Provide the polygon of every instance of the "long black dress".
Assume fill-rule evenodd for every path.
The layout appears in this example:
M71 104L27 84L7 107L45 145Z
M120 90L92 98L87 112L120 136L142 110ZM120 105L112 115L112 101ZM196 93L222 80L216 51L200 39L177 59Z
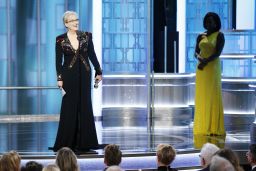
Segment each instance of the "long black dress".
M67 33L57 36L56 41L56 63L57 77L58 81L63 81L63 88L66 92L62 99L59 125L56 140L54 145L53 150L56 151L63 147L68 147L75 151L87 151L91 149L97 148L98 143L93 113L91 98L91 68L89 63L89 59L91 61L96 71L96 75L101 75L102 73L100 66L95 53L93 44L92 39L92 34L88 32L77 31L77 38L79 42L79 48L76 50L73 48L67 36Z

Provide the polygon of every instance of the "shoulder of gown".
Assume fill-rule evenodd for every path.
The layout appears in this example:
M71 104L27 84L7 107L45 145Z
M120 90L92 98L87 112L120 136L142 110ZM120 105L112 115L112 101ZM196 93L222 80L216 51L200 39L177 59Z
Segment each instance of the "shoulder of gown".
M66 37L66 33L56 36L56 42L60 42Z
M90 39L92 39L92 33L87 31L77 31L78 36L80 36L84 37L89 36Z

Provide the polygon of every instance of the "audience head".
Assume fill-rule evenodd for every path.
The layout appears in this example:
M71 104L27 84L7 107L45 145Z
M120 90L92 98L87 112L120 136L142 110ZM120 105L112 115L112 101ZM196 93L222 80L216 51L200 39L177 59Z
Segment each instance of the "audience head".
M249 163L253 166L256 165L256 144L252 144L249 146L249 150L246 154L247 159Z
M19 155L16 151L10 151L10 152L3 154L0 160L0 171L19 171L20 167L21 159Z
M118 145L112 144L107 145L104 149L104 162L107 166L118 165L121 163L122 157L122 152L120 150Z
M226 159L222 157L215 155L217 156L213 156L211 162L210 167L210 171L235 171L235 170L232 164Z
M157 157L157 162L158 166L167 166L171 164L175 158L176 154L176 151L175 150L171 145L167 144L159 144L157 147L156 155Z
M216 156L217 155L226 159L232 164L235 170L236 171L241 171L243 170L240 166L239 158L238 157L235 152L234 153L231 149L225 148L224 149L220 149L220 150L216 152Z
M109 167L108 167L106 171L124 171L120 168L122 167L116 166L111 166Z
M60 171L59 167L58 166L54 164L50 164L50 165L45 166L42 171Z
M21 168L21 171L42 171L43 167L43 165L35 161L30 161L26 163L26 165Z
M59 167L61 171L68 171L72 170L73 171L78 171L79 169L76 156L73 151L69 148L68 147L64 147L62 148L57 152L56 159L56 163L58 167Z
M201 166L205 168L210 164L211 160L214 155L219 149L215 144L209 143L205 143L207 144L204 144L201 150L200 154L201 162Z

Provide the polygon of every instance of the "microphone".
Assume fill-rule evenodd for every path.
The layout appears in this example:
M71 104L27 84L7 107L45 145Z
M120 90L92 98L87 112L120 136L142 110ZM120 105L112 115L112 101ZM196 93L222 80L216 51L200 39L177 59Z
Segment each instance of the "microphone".
M94 87L96 90L99 86L99 80L97 79L95 79L94 86Z

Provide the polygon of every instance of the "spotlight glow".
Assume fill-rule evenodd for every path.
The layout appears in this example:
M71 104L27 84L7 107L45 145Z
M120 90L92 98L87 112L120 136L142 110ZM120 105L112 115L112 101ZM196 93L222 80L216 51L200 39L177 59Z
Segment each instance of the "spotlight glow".
M249 87L254 88L256 88L256 85L250 84Z
M154 104L154 108L185 108L190 107L188 105L180 104Z
M146 103L145 105L141 104L142 105L138 104L139 105L131 104L105 104L107 105L103 105L102 108L147 108L147 107ZM185 108L189 107L188 105L178 104L155 104L153 107L151 104L151 107L158 108Z
M240 79L238 78L234 79L228 78L224 78L220 80L222 80L222 82L240 82L247 83L252 82L256 82L256 79L249 79L251 78L245 79Z
M121 75L103 75L103 78L146 78L146 76L144 75L127 75L123 74L125 75L119 74Z
M235 57L235 59L248 58L250 59L255 57L255 55L235 55L229 54L231 55L221 55L220 58L225 59L229 59L230 58L234 59Z
M148 85L144 85L130 84L110 84L106 85L103 85L103 87L128 87L126 86L131 87L145 87Z
M224 111L224 114L227 115L233 115L231 114L236 115L254 115L255 114L254 111L248 111L250 112L246 111Z
M188 78L196 76L195 75L195 73L191 73L189 74L154 74L154 78L187 78L188 76Z
M140 105L126 104L105 104L107 105L103 105L102 108L147 108L147 105Z
M158 78L191 78L195 76L195 73L192 73L188 74L157 74L151 75L151 77ZM146 75L134 75L130 74L132 75L122 74L117 74L115 75L103 75L103 78L146 78Z

